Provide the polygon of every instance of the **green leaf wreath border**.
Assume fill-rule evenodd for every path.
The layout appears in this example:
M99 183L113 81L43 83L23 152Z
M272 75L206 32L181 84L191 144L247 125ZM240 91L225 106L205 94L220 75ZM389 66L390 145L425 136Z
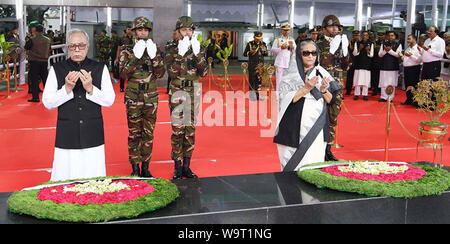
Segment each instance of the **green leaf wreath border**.
M405 198L412 198L421 196L440 195L445 191L450 189L450 173L443 169L427 165L411 164L413 166L421 168L428 173L421 178L416 180L388 182L370 181L371 180L366 181L334 176L328 173L322 172L321 169L298 170L297 173L298 177L307 182L315 185L321 188L327 188L335 190L363 194L361 195L376 196L383 196ZM330 164L341 163L343 162L324 162L302 166L316 166Z
M46 219L69 222L104 222L122 218L133 218L141 214L159 209L164 207L175 200L179 195L178 187L167 179L155 179L141 180L153 186L155 190L147 195L134 200L120 203L93 204L89 203L85 205L64 203L55 203L50 200L41 201L36 197L39 190L21 191L15 192L8 198L7 202L10 212L18 214L24 214L33 216L39 219ZM118 178L117 177L104 177L92 178L92 180L100 180L110 178ZM55 182L47 182L46 184L51 184Z

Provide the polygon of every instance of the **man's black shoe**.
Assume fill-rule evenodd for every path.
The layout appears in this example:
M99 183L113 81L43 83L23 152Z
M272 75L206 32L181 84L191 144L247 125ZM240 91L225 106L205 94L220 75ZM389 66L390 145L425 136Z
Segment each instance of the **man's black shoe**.
M37 102L37 103L41 101L38 99L29 99L28 102Z

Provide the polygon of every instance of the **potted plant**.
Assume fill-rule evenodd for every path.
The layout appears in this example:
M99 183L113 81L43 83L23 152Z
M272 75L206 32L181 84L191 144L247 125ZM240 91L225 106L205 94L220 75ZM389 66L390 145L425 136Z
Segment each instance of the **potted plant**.
M5 80L7 83L9 89L9 83L11 74L10 71L9 67L9 63L11 59L11 55L14 51L17 44L11 42L7 42L3 33L1 36L0 34L0 57L2 65L1 74L1 80Z
M223 87L226 88L227 84L230 88L231 86L230 79L228 73L228 68L229 62L228 58L229 58L232 52L233 45L232 43L229 47L225 47L223 50L217 43L216 46L216 47L218 51L216 54L217 57L223 62L224 66L224 76L223 78L224 82Z
M414 98L413 98L418 105L418 109L426 114L430 121L423 121L419 122L419 137L420 143L425 146L437 147L438 145L442 145L447 133L447 124L440 122L440 117L450 110L450 91L448 82L439 77L437 81L429 80L424 80L418 83L417 89L413 89Z

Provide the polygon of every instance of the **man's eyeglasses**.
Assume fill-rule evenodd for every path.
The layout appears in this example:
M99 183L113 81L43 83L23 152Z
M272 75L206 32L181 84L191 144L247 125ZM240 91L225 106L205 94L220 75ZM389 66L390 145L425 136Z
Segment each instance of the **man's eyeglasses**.
M76 50L77 46L79 50L86 50L84 49L88 46L87 45L86 43L81 43L77 44L69 44L67 45L68 49L72 51Z
M302 56L307 57L310 55L315 56L313 57L317 56L317 51L302 51Z

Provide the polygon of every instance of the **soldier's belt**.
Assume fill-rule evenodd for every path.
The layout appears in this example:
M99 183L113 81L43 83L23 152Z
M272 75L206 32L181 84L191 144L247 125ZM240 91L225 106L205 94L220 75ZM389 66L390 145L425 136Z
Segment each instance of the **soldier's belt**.
M194 81L192 80L182 80L181 82L181 86L184 87L193 87L194 83Z
M149 89L150 87L150 83L137 83L129 82L128 85L129 87L139 90L145 91Z

